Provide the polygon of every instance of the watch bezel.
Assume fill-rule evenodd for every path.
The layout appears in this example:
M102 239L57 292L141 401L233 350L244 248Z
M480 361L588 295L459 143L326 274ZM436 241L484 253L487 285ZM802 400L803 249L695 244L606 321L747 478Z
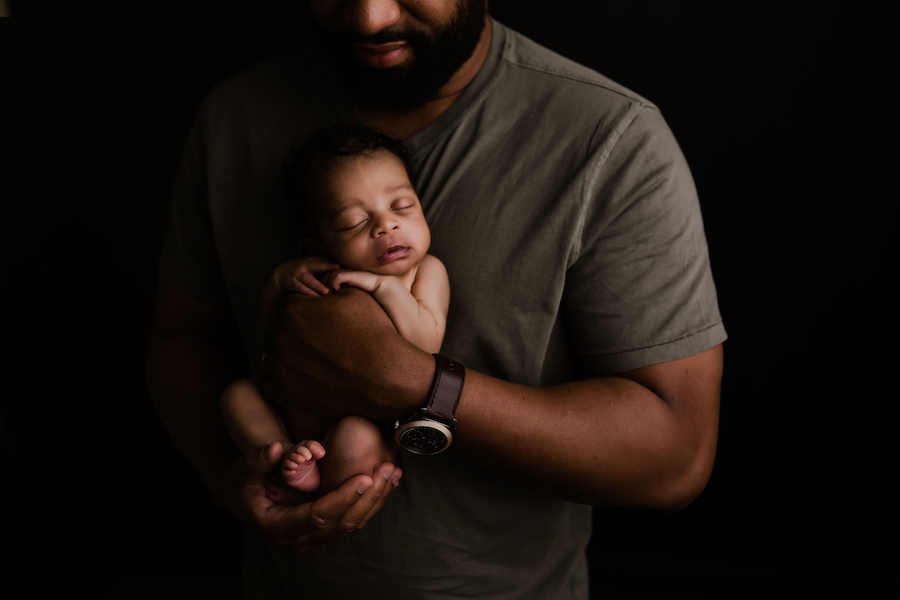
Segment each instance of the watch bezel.
M444 424L434 420L426 418L420 418L411 420L398 426L394 435L394 439L397 444L409 452L420 455L436 455L446 450L452 443L453 435L451 430ZM438 432L443 435L445 442L441 448L433 452L425 452L409 446L403 442L404 434L414 429L417 430L428 430L432 432Z

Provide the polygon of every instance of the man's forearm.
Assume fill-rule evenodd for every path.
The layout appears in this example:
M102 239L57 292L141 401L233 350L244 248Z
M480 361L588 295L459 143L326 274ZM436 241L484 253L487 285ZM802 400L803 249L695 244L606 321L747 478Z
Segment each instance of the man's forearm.
M675 510L686 505L702 491L711 473L717 438L719 395L722 367L721 346L699 354L612 377L591 379L542 388L535 388L506 382L469 370L456 415L458 422L451 451L459 452L491 471L548 494L587 504ZM396 399L395 412L409 411L421 404L429 392L419 389ZM420 369L428 369L428 358L410 357Z
M706 389L693 389L689 398L680 391L664 399L640 383L621 377L599 378L544 388L519 386L474 373L467 374L465 390L457 411L458 425L454 441L455 449L492 471L551 494L588 504L666 509L681 508L696 497L708 481L715 452L718 417L718 386L721 370L721 352L718 348L663 368L687 368L707 380Z

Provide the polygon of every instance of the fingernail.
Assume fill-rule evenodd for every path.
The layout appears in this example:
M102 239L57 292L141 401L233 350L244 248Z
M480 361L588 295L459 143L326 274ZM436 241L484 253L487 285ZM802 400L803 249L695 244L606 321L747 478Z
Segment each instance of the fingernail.
M362 495L372 486L360 486L357 490L357 492L361 495Z

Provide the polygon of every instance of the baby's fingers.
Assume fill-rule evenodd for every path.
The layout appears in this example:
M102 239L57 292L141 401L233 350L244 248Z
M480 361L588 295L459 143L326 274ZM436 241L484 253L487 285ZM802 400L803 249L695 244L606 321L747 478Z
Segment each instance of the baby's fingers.
M349 272L344 270L332 271L323 277L324 281L328 288L335 290L339 289L342 283L348 281L349 277Z
M297 281L298 286L298 291L306 295L323 295L329 293L329 288L315 277L309 272L301 273Z

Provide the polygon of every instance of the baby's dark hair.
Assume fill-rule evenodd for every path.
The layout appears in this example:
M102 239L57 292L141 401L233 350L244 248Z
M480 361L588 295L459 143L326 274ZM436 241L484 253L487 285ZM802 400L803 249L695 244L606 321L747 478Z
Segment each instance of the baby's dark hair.
M379 131L361 125L349 124L337 124L322 130L292 146L284 162L288 198L296 210L305 233L314 236L318 235L316 195L314 191L319 189L323 180L334 175L337 168L353 157L373 156L380 152L390 152L402 162L412 183L412 171L409 157L401 142Z

